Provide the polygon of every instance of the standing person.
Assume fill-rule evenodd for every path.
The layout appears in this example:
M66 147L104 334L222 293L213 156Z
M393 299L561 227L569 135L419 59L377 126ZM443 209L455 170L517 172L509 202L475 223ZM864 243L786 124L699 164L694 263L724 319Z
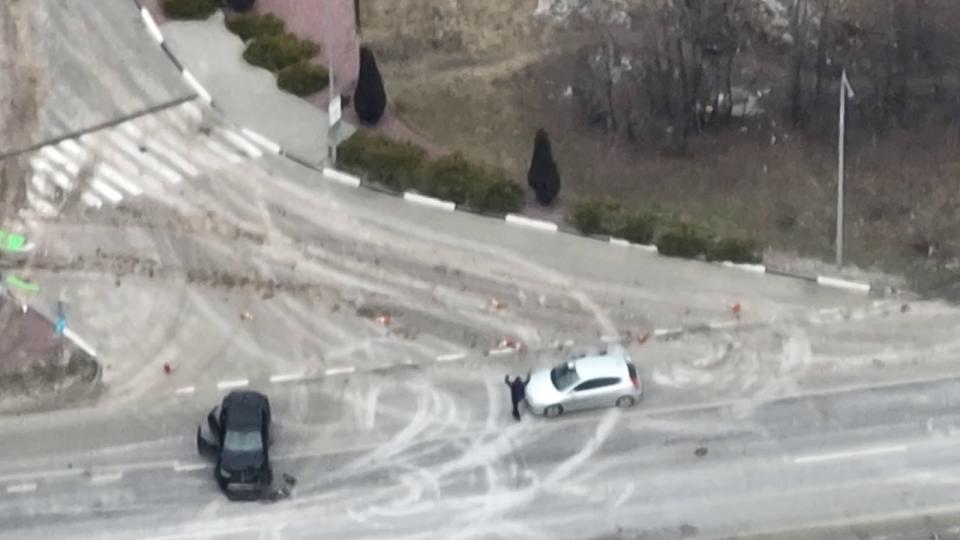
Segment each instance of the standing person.
M530 373L529 370L525 380L518 376L515 377L513 381L510 381L509 375L505 375L504 383L510 387L512 406L512 414L515 419L520 422L521 418L519 410L519 403L525 399L525 389L530 380Z

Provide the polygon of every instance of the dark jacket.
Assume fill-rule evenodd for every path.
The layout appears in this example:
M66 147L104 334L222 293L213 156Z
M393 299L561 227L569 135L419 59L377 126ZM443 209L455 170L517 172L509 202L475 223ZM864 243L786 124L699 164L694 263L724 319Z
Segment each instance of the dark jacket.
M529 373L525 381L518 376L511 382L508 375L504 379L505 383L510 387L511 395L511 399L515 402L522 401L525 397L525 388L530 380L530 375Z

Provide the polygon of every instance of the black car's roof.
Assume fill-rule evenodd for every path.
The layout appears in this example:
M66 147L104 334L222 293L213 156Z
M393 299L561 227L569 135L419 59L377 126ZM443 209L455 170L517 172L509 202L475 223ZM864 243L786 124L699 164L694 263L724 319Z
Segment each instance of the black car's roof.
M260 392L245 390L243 391L233 391L224 398L222 404L222 409L225 413L227 425L223 426L226 430L247 429L258 429L265 419L263 414L269 407L267 397Z

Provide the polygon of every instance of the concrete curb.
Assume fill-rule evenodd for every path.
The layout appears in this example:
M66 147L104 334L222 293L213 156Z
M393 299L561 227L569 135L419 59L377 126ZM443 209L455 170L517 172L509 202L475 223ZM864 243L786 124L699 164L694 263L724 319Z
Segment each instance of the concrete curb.
M426 196L413 192L395 193L370 184L358 176L329 167L323 167L293 153L284 150L280 145L245 127L237 126L247 137L278 154L313 170L321 172L324 178L354 188L361 187L398 196L411 203L435 208L446 211L463 210L453 202ZM813 276L798 274L759 264L739 264L723 260L722 266L758 274L770 274L814 283L820 286L867 294L879 290L869 284L821 275ZM140 12L143 23L147 31L177 67L185 81L202 100L217 110L214 100L209 93L172 53L166 45L161 31L148 10L137 0L132 0ZM543 220L534 219L515 214L508 214L502 218L507 224L549 232L562 232L578 236L599 239L576 231L562 230L559 224ZM655 245L636 244L623 239L610 237L605 240L612 245L638 249L659 255L659 248Z

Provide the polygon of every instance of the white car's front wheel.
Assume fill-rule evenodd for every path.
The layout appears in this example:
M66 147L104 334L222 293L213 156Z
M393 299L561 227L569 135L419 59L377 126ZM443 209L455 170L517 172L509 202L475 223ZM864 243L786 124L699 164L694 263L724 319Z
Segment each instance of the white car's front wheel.
M555 417L560 416L563 412L563 407L558 404L554 405L550 405L544 409L544 416L549 417Z

